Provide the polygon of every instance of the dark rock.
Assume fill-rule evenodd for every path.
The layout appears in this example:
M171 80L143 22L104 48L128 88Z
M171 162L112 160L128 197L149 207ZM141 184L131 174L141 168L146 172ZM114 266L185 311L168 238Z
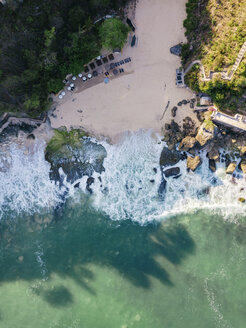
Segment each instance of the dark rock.
M209 159L209 169L213 172L217 171L216 170L216 163L214 159Z
M244 159L243 158L240 162L239 167L240 170L244 173L246 173L246 160Z
M89 187L94 183L95 179L93 177L89 177L87 180L86 185L86 190L90 192L89 193L93 194L92 193L92 189Z
M151 179L150 182L153 183L156 181L153 179Z
M163 201L164 197L164 196L166 188L166 181L167 180L163 179L158 189L158 194L161 200L162 199Z
M79 188L80 184L79 182L75 184L74 187L75 188Z
M177 106L182 106L182 101L181 101L179 102L178 102Z
M178 132L180 129L179 125L173 120L172 120L170 125L170 129L174 132Z
M154 173L156 174L157 172L157 168L153 168Z
M187 104L187 100L183 99L185 100L182 100L182 104L186 105Z
M160 166L166 167L167 166L171 166L177 164L181 158L181 153L175 150L170 150L166 147L164 147L161 154L160 159Z
M52 153L46 152L45 158L51 165L50 179L57 181L62 185L65 177L66 176L68 182L73 183L77 180L85 176L91 177L94 172L100 173L104 171L103 162L107 154L105 148L101 145L93 142L89 138L85 139L81 139L81 144L78 144L74 148L69 145L65 145L60 148L59 151ZM61 168L64 174L60 174L59 169Z
M29 139L35 140L35 135L31 133L31 135L30 133L27 137L27 139Z
M166 123L165 125L165 129L168 130L170 130L171 126L170 124Z
M173 176L175 176L179 174L180 172L180 168L178 167L173 167L168 169L163 172L166 178Z
M173 179L178 179L181 175L180 173L179 175L173 176Z
M171 109L171 113L174 118L176 116L176 112L178 108L175 106Z
M181 55L182 47L182 46L183 45L179 44L177 45L176 45L170 48L171 55L172 54L179 56Z

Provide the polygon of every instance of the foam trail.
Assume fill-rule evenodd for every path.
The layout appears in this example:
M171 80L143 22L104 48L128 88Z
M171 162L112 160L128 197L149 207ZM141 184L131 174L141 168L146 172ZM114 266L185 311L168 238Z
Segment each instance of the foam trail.
M31 213L37 212L43 208L51 208L61 201L60 197L61 192L55 184L54 182L50 181L49 176L50 164L45 161L44 154L45 143L43 142L36 143L32 152L26 153L25 149L21 149L13 144L10 148L9 153L0 153L0 218L7 216L12 212L19 214L24 212Z

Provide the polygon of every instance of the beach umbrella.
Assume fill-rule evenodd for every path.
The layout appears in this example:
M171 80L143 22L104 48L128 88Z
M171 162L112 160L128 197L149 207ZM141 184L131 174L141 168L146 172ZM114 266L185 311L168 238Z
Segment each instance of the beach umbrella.
M87 79L85 76L81 79L84 81L88 80Z
M107 78L104 78L104 82L105 84L109 83L109 78L105 77Z
M61 94L63 96L65 96L65 92L63 90Z
M78 75L79 78L82 78L82 74L80 72Z
M71 83L70 86L71 88L74 87L74 83Z
M60 99L64 98L63 97L60 93L59 98Z
M89 79L92 78L92 74L89 73L88 76Z
M67 86L67 90L70 91L71 89L70 85L68 88Z
M72 80L75 81L76 79L75 75L74 77L73 75Z

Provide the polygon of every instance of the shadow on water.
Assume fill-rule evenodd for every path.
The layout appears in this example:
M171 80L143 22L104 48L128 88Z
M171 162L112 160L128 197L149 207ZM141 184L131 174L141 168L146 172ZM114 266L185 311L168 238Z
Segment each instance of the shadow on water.
M55 287L51 290L46 291L44 294L44 299L49 303L54 306L58 306L56 307L69 305L72 303L73 303L73 297L69 290L65 287L63 286L57 286L59 287Z
M91 263L103 267L110 267L116 269L120 275L136 286L144 288L151 288L151 277L168 286L172 286L173 282L167 270L156 259L162 257L167 265L171 263L178 266L186 256L194 252L195 246L185 227L178 223L162 224L150 224L146 226L140 226L129 221L115 222L91 209L85 209L80 205L73 206L66 205L56 218L51 221L46 217L34 216L30 219L23 218L15 221L4 220L0 224L0 283L22 279L29 281L36 279L47 279L53 272L60 276L73 278L78 284L92 294L96 294L95 290L90 286L95 278L93 272L90 268ZM73 301L73 297L65 287L60 286L43 295L44 299L52 305L61 306L69 305Z

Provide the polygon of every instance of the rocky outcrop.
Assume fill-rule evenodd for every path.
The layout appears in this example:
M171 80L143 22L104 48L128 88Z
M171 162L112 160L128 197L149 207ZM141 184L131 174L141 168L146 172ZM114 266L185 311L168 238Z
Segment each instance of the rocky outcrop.
M183 45L180 44L176 45L170 48L171 55L172 54L179 56L181 55L182 46Z
M213 159L209 159L209 169L213 172L217 171L216 170L216 161Z
M239 169L244 173L246 173L246 159L242 159L239 165Z
M94 171L100 173L104 170L103 163L107 153L104 147L101 145L91 141L89 138L81 138L80 142L73 146L66 144L62 145L57 151L46 151L45 157L47 161L51 164L50 178L58 182L62 185L65 177L65 175L68 182L73 183L77 180L85 176L91 177ZM90 186L94 181L94 179L88 179L87 184L87 189L90 193Z
M182 139L181 143L179 145L179 150L186 151L187 151L194 147L197 141L196 142L196 138L189 136L187 136L183 139Z
M244 203L245 202L245 198L241 197L239 197L238 200L239 202Z
M246 151L246 146L238 146L238 148L240 152L240 156L241 156L245 155Z
M171 110L172 117L175 117L176 115L177 109L178 109L175 105Z
M219 160L220 155L219 150L216 144L213 144L211 149L208 153L208 158L212 160Z
M178 167L174 167L167 169L163 172L166 178L179 175L180 172L180 168Z
M226 170L227 175L228 174L231 174L235 171L237 164L236 162L231 162L228 166Z
M198 167L199 166L201 165L202 161L200 157L201 156L190 157L189 155L187 158L187 168L193 171L195 171Z
M166 167L167 166L172 166L178 163L182 157L181 153L175 150L170 150L166 147L164 147L161 153L160 160L160 166Z
M209 126L205 123L203 123L198 130L196 137L196 139L199 143L201 146L205 146L210 140L214 139L216 132L216 128L211 126L213 125L211 123Z

